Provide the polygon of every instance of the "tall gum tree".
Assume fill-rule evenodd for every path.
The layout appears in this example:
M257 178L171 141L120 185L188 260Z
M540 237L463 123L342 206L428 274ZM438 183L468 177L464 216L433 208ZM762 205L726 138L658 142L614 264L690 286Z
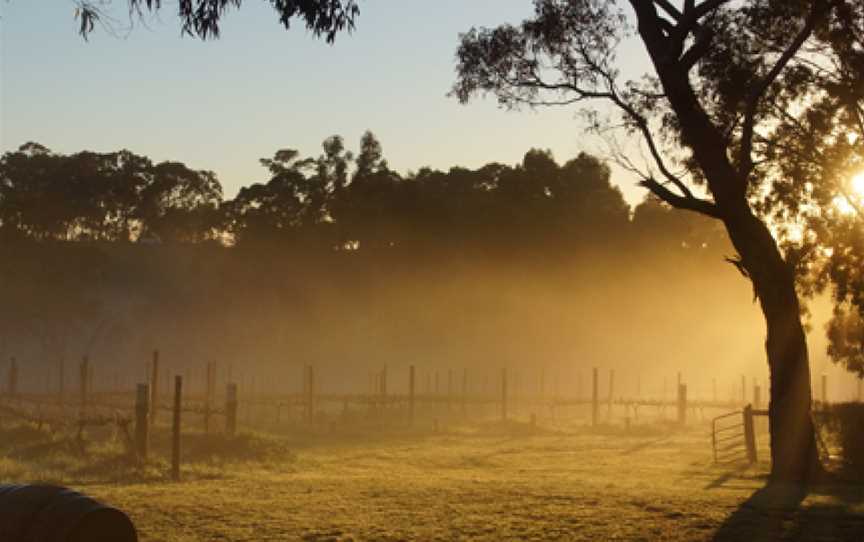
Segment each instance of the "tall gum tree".
M811 390L807 347L796 283L796 254L782 250L759 203L778 186L765 163L777 159L775 129L786 114L811 102L822 91L806 73L830 54L824 36L835 36L847 21L837 13L862 9L850 0L686 0L677 3L670 0L534 0L534 16L518 25L473 29L461 35L457 58L458 78L452 92L461 102L492 92L504 107L567 105L602 99L612 104L622 116L625 130L639 137L651 162L648 168L635 168L631 158L620 154L621 163L642 175L641 185L673 207L709 216L722 222L738 256L730 260L751 281L767 325L766 349L771 385L769 415L773 480L805 481L821 473L811 414ZM653 73L638 81L622 81L615 53L622 41L631 37L640 40L651 61ZM610 127L597 114L589 115L596 130ZM778 111L776 105L782 103L789 109Z

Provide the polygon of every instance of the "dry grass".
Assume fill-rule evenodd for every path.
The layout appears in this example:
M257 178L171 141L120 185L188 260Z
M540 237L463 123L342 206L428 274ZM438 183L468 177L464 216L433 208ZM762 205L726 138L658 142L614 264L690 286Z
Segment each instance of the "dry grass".
M193 433L185 438L184 482L168 482L165 432L154 438L154 461L137 469L124 458L121 443L109 434L93 435L85 457L74 444L25 425L6 425L0 434L0 475L4 481L49 481L67 484L129 512L145 541L426 540L864 540L864 490L859 487L830 488L812 493L799 503L792 489L768 494L756 492L764 485L765 467L732 471L712 466L707 427L700 425L681 431L660 423L634 427L630 432L614 428L593 431L580 427L551 426L546 420L536 432L522 424L483 423L448 427L440 434L378 433L368 437L246 434L233 441Z

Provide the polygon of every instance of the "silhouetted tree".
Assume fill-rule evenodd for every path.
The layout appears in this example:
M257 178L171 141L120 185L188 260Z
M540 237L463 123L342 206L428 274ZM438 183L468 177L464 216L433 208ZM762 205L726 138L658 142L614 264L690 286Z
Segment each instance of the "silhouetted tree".
M751 282L768 325L766 348L771 377L770 417L773 479L802 480L819 468L810 411L811 401L808 356L794 274L795 265L778 246L758 203L760 192L783 189L770 168L772 147L781 142L772 131L793 104L806 104L827 88L820 81L801 76L809 71L838 71L837 64L812 64L809 51L830 56L831 42L855 29L847 14L860 12L860 3L842 0L770 1L686 0L678 5L664 0L629 0L638 35L653 64L654 75L637 82L621 82L616 65L616 48L629 31L629 16L613 2L602 0L535 0L535 16L518 26L505 25L492 29L473 29L462 36L458 54L459 77L453 92L463 102L480 93L493 92L504 106L568 104L599 98L617 106L629 131L642 137L654 167L642 173L644 186L670 205L721 220L738 255L735 264ZM588 115L597 127L605 124L597 114ZM632 159L620 156L634 170ZM702 198L693 185L706 190ZM675 160L685 168L676 173Z

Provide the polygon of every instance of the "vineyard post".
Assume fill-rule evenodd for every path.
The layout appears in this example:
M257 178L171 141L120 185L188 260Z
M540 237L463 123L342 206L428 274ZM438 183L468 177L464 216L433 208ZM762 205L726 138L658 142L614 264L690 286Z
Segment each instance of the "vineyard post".
M415 418L415 366L411 365L409 369L409 423L413 426Z
M63 403L65 394L65 388L64 390L65 382L65 358L61 357L59 363L59 375L58 388L59 400L61 404Z
M613 399L614 391L614 381L615 373L614 369L611 368L609 378L608 402L607 411L607 419L610 419L612 414Z
M230 437L234 437L236 433L236 421L238 405L237 392L237 386L234 382L227 385L226 396L226 434Z
M598 423L599 403L599 371L595 366L592 373L592 426L596 427Z
M453 391L453 370L448 368L448 379L447 402L447 409L449 413L452 409Z
M501 385L502 394L502 420L505 421L507 420L508 412L508 392L507 369L505 368L501 370L502 386Z
M380 397L381 409L382 411L387 409L387 388L388 370L385 364L381 372L380 391Z
M89 358L85 355L82 360L80 367L80 405L82 409L86 408L88 400L88 396L89 372L90 374L89 365Z
M150 400L149 384L137 384L136 402L135 447L135 453L140 462L146 461L148 450L148 437L149 427L148 416L150 411L149 398Z
M467 406L468 384L468 372L467 368L463 369L462 390L461 404L462 416L467 418Z
M175 377L173 415L172 438L172 478L175 482L180 480L180 445L181 423L182 395L182 376L178 375Z
M678 399L677 403L678 409L678 422L681 426L686 424L687 410L687 385L682 383L678 385Z
M757 453L752 406L748 404L745 407L743 411L743 418L745 442L748 460L751 464L757 463Z
M149 419L151 426L155 424L158 408L158 394L159 372L159 351L154 349L151 368L152 372L150 383L150 405L151 411Z
M205 395L204 414L204 430L205 434L209 434L210 428L211 406L213 402L213 398L215 389L214 374L214 365L211 361L206 364L206 375L205 373L206 381Z
M821 378L821 398L823 405L828 405L828 379L827 374L822 373Z
M9 396L13 398L17 396L18 390L18 366L16 358L12 357L10 360L10 365L8 375L8 384L7 391Z

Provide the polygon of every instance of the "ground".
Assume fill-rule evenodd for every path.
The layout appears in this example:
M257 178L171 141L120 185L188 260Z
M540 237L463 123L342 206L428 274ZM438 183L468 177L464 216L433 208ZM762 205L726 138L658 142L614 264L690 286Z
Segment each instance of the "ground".
M155 436L151 464L130 474L129 463L117 459L111 444L90 444L84 460L72 447L31 427L4 425L1 445L0 476L5 481L42 480L65 484L127 511L137 526L142 541L212 542L217 541L358 540L864 540L864 488L857 486L817 488L799 503L794 488L767 495L763 490L767 465L722 467L713 465L708 424L698 423L683 429L658 421L632 427L553 427L542 420L536 430L527 424L498 422L443 424L439 433L371 431L363 435L245 433L233 440L194 433L184 438L186 457L183 482L166 480L167 465L158 450L167 447L167 435Z

